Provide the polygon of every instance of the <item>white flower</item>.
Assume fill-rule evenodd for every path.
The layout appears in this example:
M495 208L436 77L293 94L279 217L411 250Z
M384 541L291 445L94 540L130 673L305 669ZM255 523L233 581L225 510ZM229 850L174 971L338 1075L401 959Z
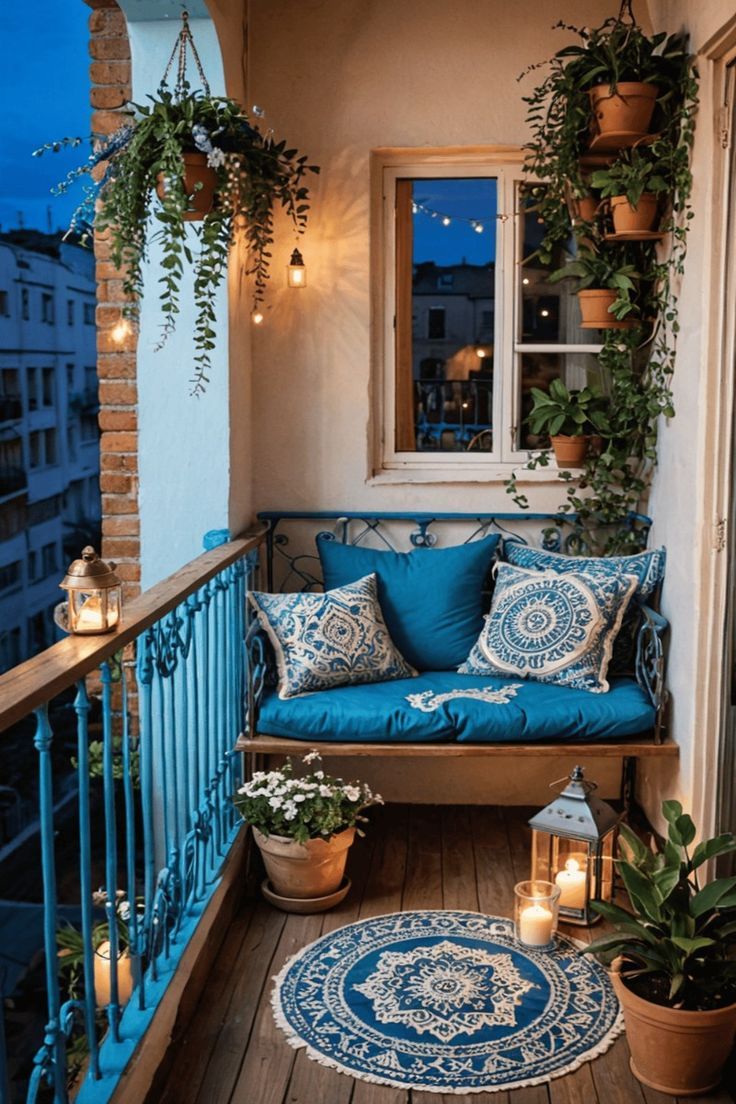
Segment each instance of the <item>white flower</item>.
M130 917L131 911L130 903L126 898L118 904L118 916L124 921L128 921Z
M207 159L207 163L209 167L216 169L225 164L226 156L222 150L214 146L208 154Z
M302 793L294 795L293 800L294 803L300 803L306 801L306 795Z
M315 761L321 760L321 755L316 749L312 749L311 751L304 756L303 761L305 764L309 764Z
M269 800L269 806L274 810L278 810L284 803L282 797L278 796L272 796Z
M333 792L331 787L327 785L319 785L319 795L324 798L328 798L332 796Z
M292 802L287 802L284 808L284 816L286 820L293 820L297 816L298 810L296 805Z
M343 789L343 791L348 800L354 802L360 800L361 796L361 791L359 787L347 785Z
M315 772L314 773L315 778L320 779L320 780L324 778L324 771L320 770Z

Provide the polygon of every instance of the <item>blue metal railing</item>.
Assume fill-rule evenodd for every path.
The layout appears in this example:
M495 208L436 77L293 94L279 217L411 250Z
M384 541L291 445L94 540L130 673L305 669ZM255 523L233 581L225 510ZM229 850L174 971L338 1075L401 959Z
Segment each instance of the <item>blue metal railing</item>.
M217 547L132 603L118 632L106 637L68 638L0 679L0 732L19 720L30 705L35 715L34 747L38 762L38 827L43 885L43 963L47 1008L39 1023L40 1043L29 1070L13 1052L13 1039L0 1039L0 1101L65 1104L73 1096L82 1104L107 1100L147 1027L218 882L219 872L240 825L229 798L239 782L241 763L233 748L244 723L248 671L245 641L248 629L247 592L257 568L259 537L236 540ZM67 822L60 826L55 809L55 709L51 699L64 690L76 690L71 707L76 728L75 759L78 848L79 925L60 927L57 870L60 835L73 830Z

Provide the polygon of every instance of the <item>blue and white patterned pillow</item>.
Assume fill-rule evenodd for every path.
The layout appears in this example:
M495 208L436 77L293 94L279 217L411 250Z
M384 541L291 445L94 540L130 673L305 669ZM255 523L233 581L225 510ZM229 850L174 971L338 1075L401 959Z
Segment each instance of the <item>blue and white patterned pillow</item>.
M302 593L276 594L250 591L249 596L261 626L274 646L279 677L278 692L281 699L342 685L376 682L413 677L418 673L404 660L391 639L378 601L376 574L371 574L352 583L323 593Z
M614 640L639 580L633 575L613 575L602 577L580 573L536 572L501 563L498 568L492 606L482 631L467 660L458 670L462 674L520 677L600 693L608 691L609 687L606 677Z
M536 548L513 541L505 541L503 550L506 561L516 566L539 571L551 570L557 573L582 573L604 578L614 575L635 575L638 583L614 646L611 667L612 671L619 672L632 669L636 655L636 636L640 619L639 606L648 602L657 594L665 576L666 550L662 547L627 556L593 557L569 556Z

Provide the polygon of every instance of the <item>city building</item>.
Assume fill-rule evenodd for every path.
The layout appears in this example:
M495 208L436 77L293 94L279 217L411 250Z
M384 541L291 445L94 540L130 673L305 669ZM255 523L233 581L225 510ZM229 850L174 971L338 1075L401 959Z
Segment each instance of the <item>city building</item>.
M100 515L98 406L95 341L95 292L93 255L80 247L34 231L16 231L0 237L0 671L6 670L56 640L52 611L61 596L57 586L66 561L97 536Z

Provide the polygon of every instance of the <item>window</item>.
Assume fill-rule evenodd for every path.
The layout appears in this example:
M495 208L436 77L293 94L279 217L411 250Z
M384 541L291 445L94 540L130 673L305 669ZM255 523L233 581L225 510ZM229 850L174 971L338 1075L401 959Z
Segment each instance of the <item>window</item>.
M10 313L9 304L9 295L7 290L0 290L0 316L9 317Z
M37 551L33 550L28 553L28 576L30 583L36 580L38 576L38 556Z
M30 467L34 469L54 465L57 461L56 430L52 428L32 432L29 439L30 459Z
M29 410L33 411L38 409L39 403L39 369L30 366L27 371L28 400Z
M21 288L21 315L23 321L28 321L30 318L30 301L29 290L26 288Z
M54 306L54 301L52 293L43 292L41 296L41 321L48 324L53 324L55 319Z
M75 365L71 363L67 363L66 368L66 380L68 396L74 389L75 369Z
M41 551L41 569L43 577L48 577L54 574L57 570L57 548L55 543L49 543L44 545Z
M95 302L85 302L83 305L83 320L85 325L95 325Z
M54 405L55 398L54 377L54 369L50 367L42 368L42 399L43 405L49 407Z
M75 316L75 304L73 299L69 299L67 302L67 326L74 326Z
M524 423L531 407L531 387L547 388L551 379L560 375L571 388L597 380L599 347L581 327L576 295L567 283L549 284L550 271L565 262L565 249L548 269L533 257L543 231L533 211L525 210L520 155L492 151L447 155L445 162L435 152L425 161L389 151L379 168L383 178L383 288L381 338L377 345L381 403L374 472L423 472L426 480L456 480L463 468L470 478L503 479L526 459L529 450L546 443L532 437ZM556 472L553 464L536 478L548 478Z
M10 630L0 631L0 674L10 670L21 662L21 630L18 626Z
M51 520L59 515L61 511L61 501L60 496L56 495L39 501L28 506L27 511L27 523L29 527Z
M20 586L22 574L22 564L20 560L16 562L0 567L0 592L8 591Z

